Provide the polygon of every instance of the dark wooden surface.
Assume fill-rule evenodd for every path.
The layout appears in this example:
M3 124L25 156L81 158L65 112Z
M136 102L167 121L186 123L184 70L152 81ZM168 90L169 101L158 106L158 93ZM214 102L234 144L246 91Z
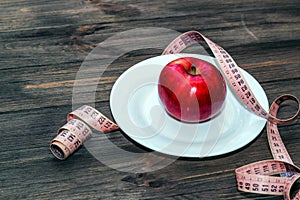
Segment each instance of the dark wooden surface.
M192 30L198 30L226 49L235 59L238 64L254 76L263 86L270 102L280 94L290 93L300 97L300 13L300 0L279 1L271 0L223 1L225 0L181 1L172 0L164 1L139 1L61 0L42 0L38 1L10 0L0 0L0 125L1 129L0 150L0 199L282 199L282 197L268 196L237 192L234 169L251 162L272 158L267 143L265 128L255 140L245 147L227 155L201 160L181 159L160 170L143 174L133 174L117 171L106 166L93 157L84 147L65 161L57 161L49 151L49 143L55 135L58 128L65 123L66 116L72 109L72 92L74 80L83 60L96 45L117 33L135 28L148 27L162 27L182 32ZM129 52L115 61L114 67L107 71L97 94L97 108L110 116L109 101L110 89L118 76L129 67L140 61L160 54L163 49L145 49L145 50ZM295 163L299 164L300 121L287 126L279 126L283 139ZM118 132L110 138L114 143L129 150L139 148ZM280 114L285 117L289 110Z

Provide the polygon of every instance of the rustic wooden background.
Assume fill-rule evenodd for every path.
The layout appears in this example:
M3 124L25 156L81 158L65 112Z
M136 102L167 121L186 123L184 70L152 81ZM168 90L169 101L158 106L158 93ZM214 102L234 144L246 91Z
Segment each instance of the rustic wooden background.
M272 158L267 143L265 128L256 140L245 147L227 155L206 159L181 159L158 171L142 174L131 174L117 171L106 166L93 157L84 147L65 161L56 160L49 151L49 143L55 135L58 128L65 123L66 116L72 109L72 90L76 74L85 58L97 44L120 32L143 27L161 27L183 32L191 30L198 30L226 49L235 59L239 65L253 75L263 86L270 102L280 94L290 93L300 97L300 11L300 0L281 0L223 0L183 1L169 0L165 1L93 0L27 0L0 0L0 125L1 129L0 150L0 199L282 199L282 197L268 196L237 192L234 169L251 162ZM145 50L129 52L115 61L113 67L107 70L97 94L97 108L109 116L109 92L116 78L127 68L140 61L160 54L163 49L145 49ZM300 164L298 153L300 149L300 121L287 126L279 126L283 139L295 163ZM111 135L111 140L119 146L130 150L140 148L126 139L121 133L117 132ZM281 112L281 116L286 116L293 108L288 107Z

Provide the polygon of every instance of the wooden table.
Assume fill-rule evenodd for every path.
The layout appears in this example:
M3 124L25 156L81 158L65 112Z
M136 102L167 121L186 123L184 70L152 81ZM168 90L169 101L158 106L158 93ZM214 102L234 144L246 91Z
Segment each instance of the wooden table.
M65 161L60 161L53 157L49 150L49 143L56 134L57 129L66 122L66 115L72 111L72 94L74 81L82 63L96 45L119 33L142 27L159 27L181 32L192 30L199 31L226 49L235 59L237 63L255 77L262 85L270 102L281 94L290 93L300 97L300 47L300 19L299 14L300 4L298 0L279 1L269 0L225 1L221 0L211 1L206 0L200 1L146 1L54 0L31 1L15 0L1 0L0 5L0 75L1 79L0 100L0 125L1 129L0 156L0 199L283 199L279 196L266 196L240 192L237 190L234 170L243 165L257 161L272 158L268 146L265 128L256 139L246 146L226 155L202 159L180 159L160 170L138 174L122 172L110 168L93 157L84 146ZM159 55L163 49L151 48L128 52L114 61L103 76L98 86L96 98L96 107L111 118L109 104L109 95L111 88L118 76L132 65L147 58ZM300 125L299 121L287 126L279 126L283 139L291 156L297 165L300 161L298 156L300 136L298 132ZM147 151L127 139L124 135L117 131L108 137L116 145L129 151ZM281 112L282 117L287 116L292 109L288 107ZM162 36L149 34L154 42L163 42L158 39ZM118 44L128 41L124 38ZM135 38L140 41L148 38Z

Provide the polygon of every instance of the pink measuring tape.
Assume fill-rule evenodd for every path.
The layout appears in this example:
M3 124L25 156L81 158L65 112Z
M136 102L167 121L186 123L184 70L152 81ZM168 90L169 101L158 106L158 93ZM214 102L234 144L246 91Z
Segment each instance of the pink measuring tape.
M172 54L179 53L184 49L193 44L202 42L206 42L213 53L218 63L233 91L238 96L240 101L251 111L257 115L267 120L267 131L270 148L274 159L256 162L239 168L235 170L238 189L245 192L274 195L284 195L284 198L288 200L290 199L291 188L300 177L300 170L292 161L283 143L276 124L285 124L290 123L296 120L300 113L300 103L297 97L288 94L280 96L271 104L269 113L264 109L254 95L242 74L238 66L230 55L221 47L207 38L197 31L190 31L180 35L169 44L162 54ZM56 137L51 142L50 149L55 157L61 160L65 159L83 144L92 134L92 128L104 133L119 129L119 126L92 107L85 105L68 114L67 124L60 128ZM282 103L287 101L293 101L297 103L298 107L297 113L287 119L280 119L276 117L279 109ZM300 199L300 190L294 195L292 199ZM279 173L280 176L271 176Z

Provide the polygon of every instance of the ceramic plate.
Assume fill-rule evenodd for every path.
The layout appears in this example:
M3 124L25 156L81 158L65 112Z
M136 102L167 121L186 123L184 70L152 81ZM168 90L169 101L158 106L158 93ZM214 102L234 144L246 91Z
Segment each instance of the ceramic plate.
M183 157L209 157L224 154L238 149L244 146L257 137L265 125L266 120L259 117L249 111L237 100L235 96L229 88L227 88L227 94L225 103L221 113L211 120L201 123L183 123L169 116L165 111L158 96L157 85L159 75L163 67L172 60L185 56L191 56L205 60L217 66L215 58L207 56L192 54L177 54L173 55L165 55L151 58L143 61L131 67L120 76L115 83L112 89L110 97L110 105L114 119L124 132L132 139L138 143L150 149L166 154ZM251 87L252 90L265 109L269 110L266 94L258 82L246 71L242 70L243 74Z

